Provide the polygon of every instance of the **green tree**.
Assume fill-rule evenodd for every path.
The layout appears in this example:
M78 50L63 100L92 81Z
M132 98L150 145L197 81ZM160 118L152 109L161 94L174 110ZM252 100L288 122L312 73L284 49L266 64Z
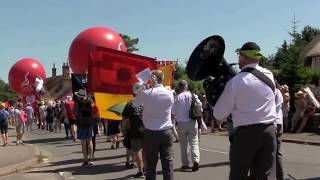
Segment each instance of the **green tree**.
M129 53L136 51L140 50L135 46L138 44L139 40L139 38L133 38L127 35L123 34L120 33L120 35L124 41L126 45L127 51L127 52L131 52Z
M2 80L0 78L0 101L5 101L13 99L14 99L18 96L10 89L9 85Z

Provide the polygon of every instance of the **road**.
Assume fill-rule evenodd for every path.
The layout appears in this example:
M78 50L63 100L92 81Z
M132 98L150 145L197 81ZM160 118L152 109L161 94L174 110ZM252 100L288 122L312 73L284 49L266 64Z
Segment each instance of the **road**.
M41 150L41 163L29 170L23 172L0 178L1 180L22 179L26 180L49 179L92 179L104 179L109 180L132 179L134 174L136 173L136 169L127 170L124 165L125 161L125 150L122 146L118 149L114 150L110 149L111 144L106 142L106 138L103 136L97 138L97 148L95 158L94 166L90 167L81 167L82 158L80 142L74 142L65 138L63 133L51 133L41 130L36 130L26 135L26 143L31 143ZM212 179L223 180L228 179L229 166L228 157L228 153L229 143L227 137L211 134L201 136L200 148L201 157L200 170L196 172L185 172L180 171L180 155L179 144L175 144L175 159L174 163L175 169L175 179L180 180L193 180L197 179L206 180ZM286 179L306 179L313 180L320 179L320 146L315 146L287 143L283 143L284 164L286 175ZM157 179L162 179L160 160L158 166L158 174Z

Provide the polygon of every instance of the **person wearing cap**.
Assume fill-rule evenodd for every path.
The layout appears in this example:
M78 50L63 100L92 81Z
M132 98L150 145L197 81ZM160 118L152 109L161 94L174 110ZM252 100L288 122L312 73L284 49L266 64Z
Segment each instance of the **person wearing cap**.
M258 65L259 61L262 57L260 48L255 42L248 42L243 45L241 49L236 50L239 56L239 65L242 72L235 75L231 80L227 82L222 93L214 107L213 112L216 119L221 120L226 119L231 113L234 128L236 128L230 138L230 167L229 180L238 180L247 179L250 168L254 167L259 179L276 179L275 157L276 151L276 130L275 125L276 117L275 94L274 89L259 78L249 72L243 72L247 68L253 68L259 71L275 86L273 74L268 70Z
M174 104L172 109L172 113L177 122L180 146L182 165L181 170L190 169L189 152L191 152L191 159L193 164L192 171L198 171L199 167L200 156L198 136L198 128L199 124L198 124L197 120L192 120L189 116L189 112L191 107L192 99L192 95L190 91L188 91L188 84L186 80L182 80L178 82L177 90L177 94L174 98ZM202 104L196 95L194 94L196 101ZM189 149L190 146L190 151Z
M283 126L284 132L287 132L289 129L289 116L290 104L290 100L289 87L285 84L286 85L281 85L280 88L279 88L283 97L282 111L283 117Z
M144 126L142 120L142 118L143 106L133 107L132 105L132 101L131 101L126 104L122 114L123 118L124 118L123 123L128 123L124 126L127 127L125 132L127 137L130 139L131 144L132 156L136 163L138 168L138 172L135 176L136 178L143 177L144 177L143 167L144 169L142 150L143 146ZM133 85L132 90L133 88L133 96L136 97L136 94L144 89L144 85L142 83L138 82Z
M7 112L4 108L4 106L0 100L0 129L3 142L2 146L4 146L8 145L8 119L9 115L8 110Z
M171 111L174 101L173 93L167 89L163 86L163 82L164 76L162 70L154 70L151 74L152 88L144 90L138 93L136 97L132 102L133 106L136 107L143 105L144 108L142 114L142 118L145 129L144 142L143 149L145 153L146 161L146 180L156 180L156 168L158 160L160 153L161 165L162 163L163 180L170 180L174 179L174 171L173 166L174 152L173 145L174 143L173 126L171 118Z
M85 89L80 89L74 94L77 96L77 100L74 107L74 111L77 122L77 135L78 139L80 139L82 147L82 151L84 159L83 166L89 165L93 165L93 146L92 142L93 132L93 117L92 104L91 100L88 96Z

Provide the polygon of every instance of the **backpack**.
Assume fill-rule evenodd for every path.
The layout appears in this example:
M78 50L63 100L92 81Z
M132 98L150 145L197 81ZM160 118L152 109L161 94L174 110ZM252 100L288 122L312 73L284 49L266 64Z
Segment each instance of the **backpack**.
M0 122L5 122L7 120L8 116L8 115L5 110L0 110Z
M92 124L92 110L91 103L79 103L79 115L78 119L79 121L79 125L83 127L90 127Z
M192 100L189 112L189 115L190 119L195 120L199 119L203 117L202 106L201 102L197 101L197 100L194 94L192 93L191 92L192 98Z

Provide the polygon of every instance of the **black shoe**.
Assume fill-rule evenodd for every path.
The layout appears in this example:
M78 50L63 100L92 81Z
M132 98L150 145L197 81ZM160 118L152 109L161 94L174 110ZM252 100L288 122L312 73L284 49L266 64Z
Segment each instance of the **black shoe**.
M194 172L199 170L199 163L194 163L192 168L192 172L193 170Z
M115 149L114 144L113 146L112 144L111 149Z
M144 178L145 176L143 172L139 172L133 177L138 178Z
M181 170L186 170L192 168L186 165L182 165L184 166L181 166Z
M87 166L89 163L86 161L82 163L82 166Z

